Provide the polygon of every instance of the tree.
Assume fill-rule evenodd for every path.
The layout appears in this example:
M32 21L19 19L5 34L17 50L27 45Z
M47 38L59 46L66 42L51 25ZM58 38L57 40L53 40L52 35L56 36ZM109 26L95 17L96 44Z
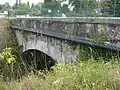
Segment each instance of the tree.
M81 3L80 0L68 0L69 3L65 4L65 2L62 6L61 2L62 3L67 0L45 0L44 3L39 3L35 5L33 3L30 8L29 2L26 4L21 4L17 6L18 5L14 5L13 9L15 10L16 14L28 14L32 16L53 16L51 17L56 16L62 16L63 12L66 16L71 16L69 17L74 16L94 16L96 14L95 9L97 8L97 4L96 0L81 0ZM72 8L74 9L71 9Z
M69 12L74 16L95 16L96 14L95 9L97 8L98 2L95 0L69 0L69 5L70 5L74 7L72 12ZM72 13L73 12L75 13Z
M11 9L11 5L10 7L9 3L5 3L4 5L4 9L9 10L7 9Z
M60 14L61 2L62 1L52 0L45 0L44 4L42 6L42 14L46 16L58 16Z
M115 17L120 17L120 0L116 0L116 7L113 5L115 5L114 1L115 2L114 0L105 0L105 2L103 3L105 3L103 7L104 7L104 12L105 10L104 14L106 11L108 17L109 16L114 16L114 6L115 8Z
M0 10L4 10L2 11L6 10L10 10L11 9L11 5L10 7L9 3L4 3L6 4L0 4Z
M65 14L69 13L70 11L67 4L63 4L63 6L61 8L61 12Z
M66 16L89 16L87 15L92 16L94 16L96 14L95 10L97 7L97 3L99 3L95 0L81 0L81 3L80 0L68 0L68 2L70 3L66 4L65 3L62 5L60 4L64 2L67 1L67 0L45 0L44 3L39 3L36 5L32 4L31 9L29 13L31 16L53 16L51 17L56 16L62 16L63 12ZM70 9L73 7L73 10Z
M18 6L14 5L16 6L12 6L15 8L13 8L15 16L16 15L25 15L29 13L30 8L28 4L22 3Z
M29 14L31 16L41 16L42 3L39 3L35 5L33 3L30 9Z
M3 5L0 5L0 10L4 9L3 8Z

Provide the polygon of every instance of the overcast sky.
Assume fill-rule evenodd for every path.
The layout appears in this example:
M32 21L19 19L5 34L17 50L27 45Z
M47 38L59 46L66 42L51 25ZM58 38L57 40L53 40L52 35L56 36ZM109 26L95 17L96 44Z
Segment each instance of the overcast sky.
M9 5L11 5L15 4L16 0L0 0L0 4L3 4L7 2L11 4ZM22 2L23 3L29 1L31 3L29 4L34 3L35 3L35 4L39 2L43 2L45 0L21 0Z

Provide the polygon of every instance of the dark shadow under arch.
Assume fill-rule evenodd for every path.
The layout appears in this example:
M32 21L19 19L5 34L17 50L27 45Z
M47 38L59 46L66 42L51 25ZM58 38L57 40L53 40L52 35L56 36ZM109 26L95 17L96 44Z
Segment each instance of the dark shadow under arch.
M22 53L22 56L23 60L26 64L28 68L32 68L36 70L42 70L46 69L50 70L52 66L54 66L57 62L51 58L51 57L44 53L38 50L33 49L29 49L31 50L28 50Z

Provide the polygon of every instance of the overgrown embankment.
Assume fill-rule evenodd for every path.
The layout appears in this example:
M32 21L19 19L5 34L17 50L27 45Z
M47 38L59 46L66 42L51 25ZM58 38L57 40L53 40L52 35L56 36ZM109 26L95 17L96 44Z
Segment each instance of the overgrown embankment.
M10 20L6 19L0 19L0 52L3 48L8 47L13 47L17 45L17 44L14 32L13 31L8 29L9 26L11 25Z
M35 74L32 73L28 75L21 80L17 81L13 81L9 82L6 84L2 82L0 84L0 90L119 90L120 88L120 64L117 63L119 62L108 62L106 63L102 61L97 62L95 61L89 60L91 61L84 61L78 62L78 63L74 65L75 64L63 65L57 65L53 67L53 71L40 72L40 71Z
M20 65L20 61L19 63L20 60L18 59L19 57L19 52L18 47L19 49L18 45L15 35L14 31L10 30L9 27L12 23L11 24L11 20L5 19L0 19L0 79L2 79L7 80L16 77L14 76L18 77L18 73L16 76L16 73L20 71L18 69Z

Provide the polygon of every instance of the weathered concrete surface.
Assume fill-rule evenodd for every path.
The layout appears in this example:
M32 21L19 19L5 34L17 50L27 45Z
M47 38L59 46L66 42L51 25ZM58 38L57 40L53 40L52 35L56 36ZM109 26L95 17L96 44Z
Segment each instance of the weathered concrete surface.
M28 50L35 49L33 50L38 50L46 54L52 58L58 63L63 64L67 63L71 63L77 60L79 56L79 46L75 46L77 47L73 49L72 45L68 44L70 43L65 43L64 41L53 38L48 37L44 36L39 36L36 34L35 34L28 32L15 31L16 33L17 38L19 43L19 45L23 45L23 52Z
M50 34L52 34L58 36L65 36L66 38L70 38L83 39L93 41L99 43L103 43L107 41L108 43L108 41L112 44L116 45L116 46L120 47L120 18L106 17L105 18L101 17L77 17L75 18L16 18L11 21L13 21L13 25L19 27L33 31L44 32ZM78 50L79 46L77 45L76 44L74 49L73 46L75 46L70 44L70 43L63 41L65 40L60 40L55 38L49 37L42 35L42 36L38 34L38 35L34 33L26 32L23 29L22 33L21 31L16 31L16 34L20 45L23 45L23 51L25 51L31 49L36 49L41 51L52 57L54 59L59 63L69 63L73 62L78 59L79 55L78 53L80 52Z
M78 17L74 18L17 18L13 20L14 25L17 26L25 28L31 28L35 30L35 29L40 31L42 30L55 33L55 34L59 34L67 36L74 36L85 39L95 41L99 43L104 43L104 41L110 41L110 42L115 44L119 43L120 39L120 18L106 17Z

